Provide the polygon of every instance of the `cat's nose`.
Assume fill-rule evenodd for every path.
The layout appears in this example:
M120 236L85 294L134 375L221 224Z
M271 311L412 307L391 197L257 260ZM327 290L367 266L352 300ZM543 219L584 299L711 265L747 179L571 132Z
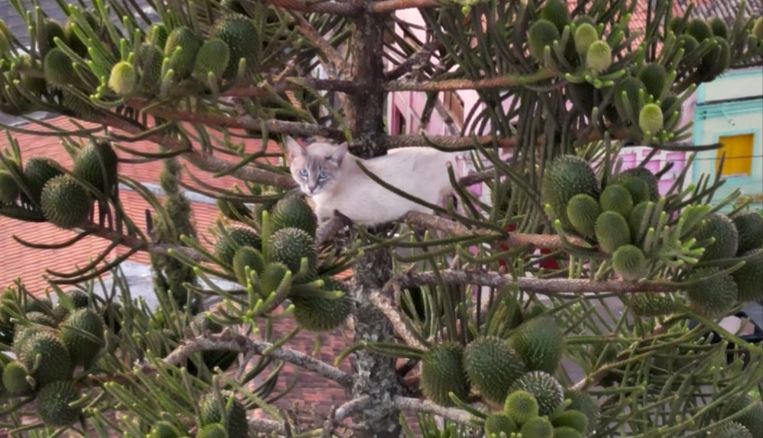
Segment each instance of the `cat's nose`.
M311 194L314 193L317 188L317 184L313 185L309 185L309 190Z

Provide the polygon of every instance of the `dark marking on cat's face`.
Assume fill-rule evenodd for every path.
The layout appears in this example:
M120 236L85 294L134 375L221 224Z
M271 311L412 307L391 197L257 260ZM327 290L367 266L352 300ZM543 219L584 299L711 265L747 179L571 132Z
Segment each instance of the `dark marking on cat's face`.
M335 145L324 143L313 143L304 147L288 136L286 142L291 173L293 178L298 184L302 192L309 196L314 196L331 188L335 182L340 171L341 164L347 151L347 144Z

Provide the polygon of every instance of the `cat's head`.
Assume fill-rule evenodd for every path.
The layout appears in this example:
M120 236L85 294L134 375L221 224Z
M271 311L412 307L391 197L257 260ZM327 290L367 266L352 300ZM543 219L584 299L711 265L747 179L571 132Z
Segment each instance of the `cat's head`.
M309 196L313 196L330 189L337 181L343 159L347 153L348 147L347 143L337 144L318 142L312 143L304 147L291 137L287 137L285 141L290 169L293 178L299 185L301 191Z

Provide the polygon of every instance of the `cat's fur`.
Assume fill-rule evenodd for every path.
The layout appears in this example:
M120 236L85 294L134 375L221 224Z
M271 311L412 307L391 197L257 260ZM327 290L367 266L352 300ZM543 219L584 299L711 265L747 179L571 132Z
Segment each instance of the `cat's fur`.
M346 142L340 145L316 142L304 147L288 136L286 142L291 173L302 191L311 198L316 214L321 221L332 218L335 210L356 223L371 226L397 220L410 211L430 212L432 210L393 193L369 178L356 163L361 162L365 168L385 182L428 203L440 205L453 192L448 175L447 163L455 164L455 155L430 148L416 147L393 149L383 156L365 160L350 154Z

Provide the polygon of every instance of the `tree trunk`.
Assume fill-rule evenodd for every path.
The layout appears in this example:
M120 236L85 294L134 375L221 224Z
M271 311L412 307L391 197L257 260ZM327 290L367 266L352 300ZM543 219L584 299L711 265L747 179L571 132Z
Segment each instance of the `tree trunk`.
M349 100L354 116L350 121L353 135L352 153L363 158L371 158L387 153L383 143L385 134L384 127L385 93L382 87L383 77L383 61L382 57L384 24L383 19L366 13L355 18L352 39L353 78L360 86L361 91L351 95ZM365 351L359 351L354 358L354 378L352 392L353 398L365 395L372 397L373 401L361 414L360 422L367 429L354 433L359 437L400 437L399 411L392 405L392 397L402 391L395 370L395 363L393 358ZM352 294L356 304L354 318L355 341L390 341L393 337L393 331L390 323L380 311L373 306L368 298L369 294L383 286L391 278L392 260L389 249L378 249L367 252L357 260L354 266L355 287Z

